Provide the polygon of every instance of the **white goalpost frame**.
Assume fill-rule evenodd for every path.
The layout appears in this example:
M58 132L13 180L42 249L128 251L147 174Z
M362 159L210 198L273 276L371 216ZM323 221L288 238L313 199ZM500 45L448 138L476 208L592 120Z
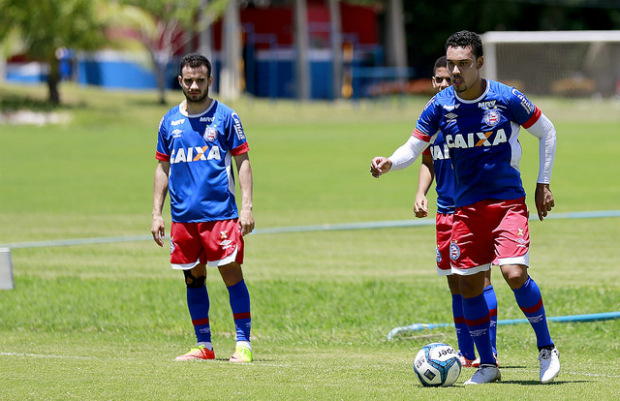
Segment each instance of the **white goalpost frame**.
M559 43L620 43L620 30L614 31L512 31L493 31L487 32L481 35L483 43L484 59L484 63L482 73L484 77L494 80L498 80L497 46L503 44L512 44Z

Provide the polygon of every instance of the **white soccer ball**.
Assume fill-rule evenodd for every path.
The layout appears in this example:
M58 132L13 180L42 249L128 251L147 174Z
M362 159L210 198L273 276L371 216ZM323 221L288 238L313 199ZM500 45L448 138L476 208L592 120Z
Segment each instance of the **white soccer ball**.
M414 370L422 385L432 387L443 386L445 387L453 385L459 377L461 370L461 364L457 353L452 346L442 343L432 343L423 347L416 355L413 366Z

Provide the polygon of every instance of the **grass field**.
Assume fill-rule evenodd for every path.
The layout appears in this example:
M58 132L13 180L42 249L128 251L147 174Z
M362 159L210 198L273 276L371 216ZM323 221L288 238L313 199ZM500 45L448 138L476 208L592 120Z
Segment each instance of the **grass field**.
M412 364L416 351L428 342L441 341L457 345L453 329L418 332L409 337L387 342L386 335L392 328L409 324L450 322L450 295L444 280L435 276L434 226L260 234L260 229L411 219L418 165L374 180L368 172L371 157L389 154L407 139L426 99L411 98L355 103L306 103L244 99L229 103L241 116L250 144L255 183L254 208L258 233L247 237L245 273L252 298L254 363L240 366L225 362L234 349L234 331L226 290L215 269L208 274L216 362L179 363L173 360L195 341L187 310L182 275L169 269L168 252L147 240L65 246L15 247L12 251L16 289L0 291L0 400L230 400L411 400L444 399L535 400L617 399L620 389L620 321L580 323L550 323L551 334L561 352L562 373L552 385L539 385L536 340L528 325L500 326L497 333L503 382L469 389L462 385L474 372L465 369L453 388L424 389L413 375ZM0 245L111 237L149 236L156 130L160 118L180 96L171 92L169 106L156 105L154 93L107 92L68 86L61 88L65 105L56 111L70 120L53 126L0 125ZM531 273L541 288L548 316L620 311L619 217L586 219L552 219L532 222ZM556 200L555 214L620 209L620 102L533 99L556 124L559 141L552 186ZM5 109L14 105L43 111L44 87L0 86L0 104ZM533 195L537 170L537 141L524 131L521 142L525 151L521 166L527 193ZM499 272L493 273L501 320L523 318Z

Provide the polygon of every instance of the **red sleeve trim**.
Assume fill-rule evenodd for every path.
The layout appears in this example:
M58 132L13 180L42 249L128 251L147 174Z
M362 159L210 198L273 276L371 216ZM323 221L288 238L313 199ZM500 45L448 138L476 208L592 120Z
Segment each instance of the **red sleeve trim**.
M416 128L411 135L421 140L426 142L430 142L431 136L428 135L421 131Z
M156 159L161 161L168 162L170 159L169 155L164 154L159 152L156 152Z
M538 120L540 117L542 113L538 107L535 107L535 109L531 117L523 124L522 123L523 128L527 129L534 125Z
M424 155L430 156L432 155L430 150L430 146L426 148L422 153Z
M240 155L249 151L249 144L246 142L236 148L231 150L231 155L236 156Z

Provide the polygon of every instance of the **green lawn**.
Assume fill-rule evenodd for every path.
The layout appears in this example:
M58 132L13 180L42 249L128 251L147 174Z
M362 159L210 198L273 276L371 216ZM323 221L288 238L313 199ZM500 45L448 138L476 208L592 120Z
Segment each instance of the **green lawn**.
M416 351L428 342L441 341L457 345L453 328L412 333L408 338L386 341L389 330L414 323L439 323L451 321L450 299L445 280L435 276L433 225L411 227L253 234L247 238L245 273L252 298L254 364L238 366L225 362L234 349L234 331L227 293L215 269L208 274L216 362L179 363L172 360L195 341L187 309L182 275L169 269L168 251L147 240L65 246L15 247L12 251L16 289L0 292L0 400L104 400L194 400L198 399L293 400L405 400L418 399L561 400L614 399L620 391L620 321L550 324L551 333L561 353L562 373L552 385L539 385L536 340L528 325L500 326L497 334L503 382L474 388L461 385L474 371L465 369L454 387L437 389L422 388L413 374L412 364ZM0 125L0 245L110 237L149 236L156 131L159 120L170 106L157 105L155 93L109 92L66 85L61 88L65 105L55 111L71 117L68 123L42 126ZM392 99L375 102L341 103L305 103L243 99L229 104L240 114L250 143L255 186L254 206L257 229L411 220L418 165L375 180L368 172L372 156L388 155L408 138L426 98ZM620 311L619 217L586 219L552 219L532 222L531 273L541 288L548 316ZM552 213L618 210L620 195L620 103L533 99L556 124L559 140L552 185L557 205ZM44 87L0 86L0 104L4 109L16 103L43 112ZM538 167L536 139L522 132L524 154L521 166L525 187L532 196ZM501 319L524 318L498 271L493 274ZM168 99L181 100L175 92Z

